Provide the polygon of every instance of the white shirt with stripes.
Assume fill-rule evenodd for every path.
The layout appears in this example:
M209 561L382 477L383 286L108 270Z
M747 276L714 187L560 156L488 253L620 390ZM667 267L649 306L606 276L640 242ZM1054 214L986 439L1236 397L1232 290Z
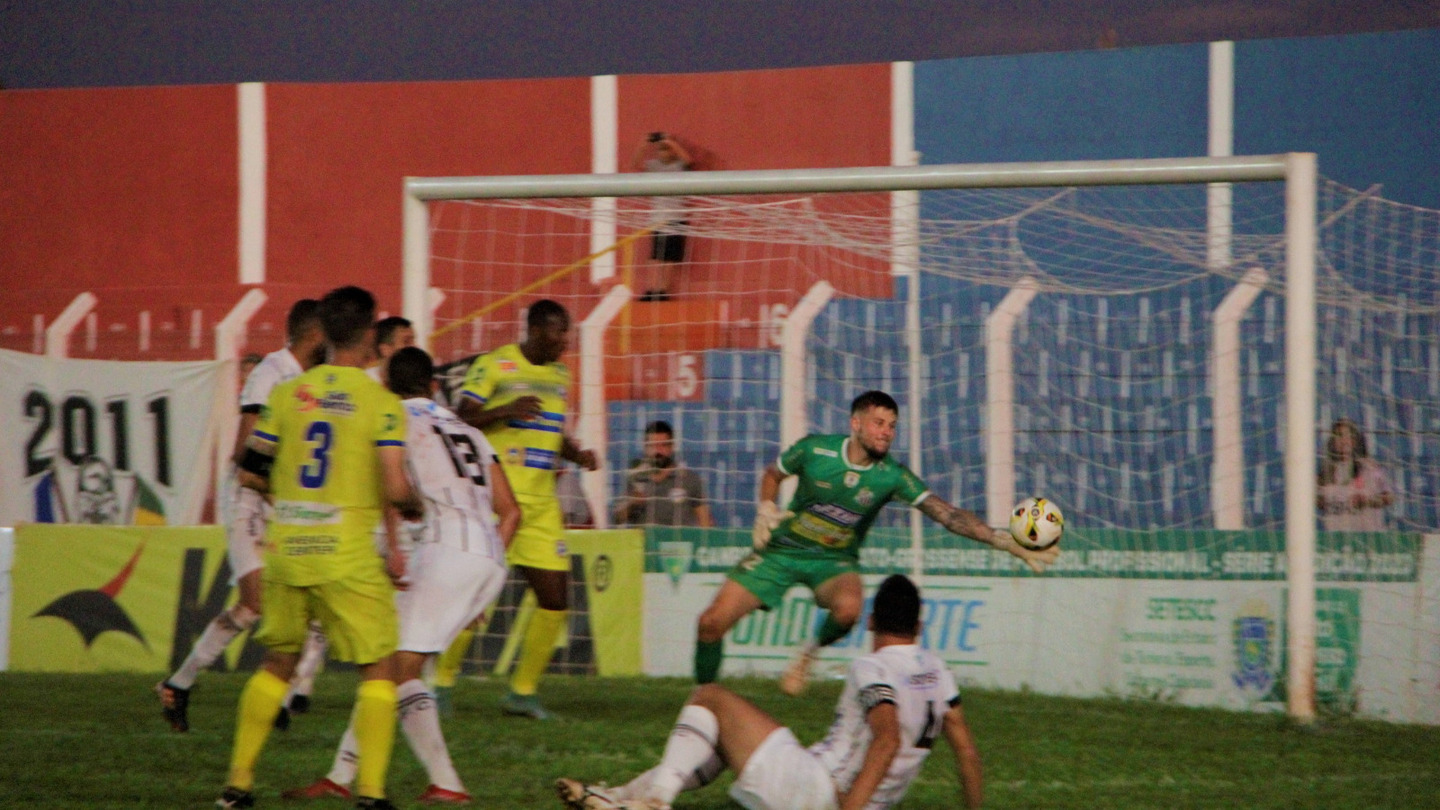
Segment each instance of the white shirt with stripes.
M861 767L873 735L866 719L870 710L881 703L895 704L900 728L900 747L867 807L874 810L898 803L920 771L936 736L942 732L944 714L960 699L954 679L942 661L931 652L913 644L887 646L851 662L833 722L823 740L808 749L828 768L838 791L847 793Z
M413 398L403 401L407 414L407 463L411 480L425 501L425 518L422 524L409 524L411 539L416 543L435 542L504 562L505 551L495 524L492 494L487 478L491 464L496 462L495 451L481 432L462 421L446 408L427 398Z

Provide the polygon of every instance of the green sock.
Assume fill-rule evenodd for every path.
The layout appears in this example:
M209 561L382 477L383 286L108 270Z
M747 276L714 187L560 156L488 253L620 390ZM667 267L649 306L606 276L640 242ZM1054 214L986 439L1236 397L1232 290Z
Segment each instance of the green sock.
M696 682L700 684L712 683L717 680L721 664L723 660L723 640L712 642L703 642L697 641L694 656L694 669Z
M839 625L830 613L828 613L817 634L816 643L821 647L829 646L849 634L851 627Z

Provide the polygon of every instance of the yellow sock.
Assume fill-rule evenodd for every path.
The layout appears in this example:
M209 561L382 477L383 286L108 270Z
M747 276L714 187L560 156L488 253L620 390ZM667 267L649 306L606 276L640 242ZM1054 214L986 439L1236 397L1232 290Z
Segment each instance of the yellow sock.
M255 763L269 735L288 689L287 682L261 668L247 681L238 703L236 728L228 781L228 785L248 791L253 787Z
M387 680L363 680L358 688L354 719L354 729L358 752L356 779L356 797L384 798L385 782L394 740L398 701L396 684Z
M460 632L453 643L439 656L435 666L432 686L443 688L453 687L461 670L464 658L468 652L475 635L475 629L468 627Z
M511 690L517 695L534 695L538 690L538 682L553 656L556 640L564 625L568 612L536 609L530 619L518 661L511 679Z

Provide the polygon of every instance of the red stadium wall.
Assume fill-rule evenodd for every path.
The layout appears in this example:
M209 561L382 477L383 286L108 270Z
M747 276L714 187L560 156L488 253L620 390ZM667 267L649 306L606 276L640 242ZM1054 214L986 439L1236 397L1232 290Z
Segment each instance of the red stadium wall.
M38 344L31 327L37 314L48 324L75 295L88 289L100 298L93 323L93 347L84 327L71 340L71 356L131 359L192 359L213 355L213 327L246 290L238 282L237 93L230 86L0 92L0 343L2 347L30 351ZM589 172L591 167L589 79L385 84L267 84L266 307L252 320L249 349L265 352L279 345L284 312L292 301L347 282L368 286L390 313L400 311L401 181L406 175L467 175ZM622 77L619 81L620 167L626 171L640 137L656 128L675 132L693 149L701 170L883 165L889 162L889 66L870 65L798 70ZM693 288L721 291L745 278L697 278ZM142 349L138 333L141 312L150 313L151 345Z
M33 313L51 321L76 294L89 289L105 302L99 329L106 336L129 334L115 345L134 343L138 307L152 310L156 354L183 353L191 309L201 309L208 324L220 317L236 296L236 96L234 86L0 92L0 276L0 347L30 350Z

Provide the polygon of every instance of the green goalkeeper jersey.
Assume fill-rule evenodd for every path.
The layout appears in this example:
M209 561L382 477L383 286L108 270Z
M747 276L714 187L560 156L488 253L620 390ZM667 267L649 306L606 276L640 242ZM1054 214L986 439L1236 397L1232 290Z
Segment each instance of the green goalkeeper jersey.
M783 452L775 464L783 474L798 476L797 489L787 508L795 515L783 521L772 534L770 546L812 549L831 549L858 560L860 546L869 528L888 501L897 499L913 506L921 503L930 493L925 484L906 467L887 456L865 465L853 465L847 459L849 435L809 435Z

